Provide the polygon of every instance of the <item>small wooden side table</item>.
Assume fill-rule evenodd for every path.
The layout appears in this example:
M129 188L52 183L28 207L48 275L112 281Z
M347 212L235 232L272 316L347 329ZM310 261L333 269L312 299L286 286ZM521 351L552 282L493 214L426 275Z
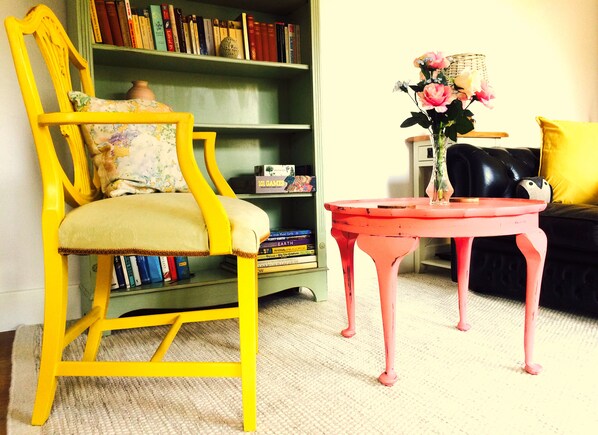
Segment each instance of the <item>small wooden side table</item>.
M412 161L413 197L425 197L425 189L430 180L433 160L432 147L429 135L410 136L405 142L412 148ZM418 273L423 269L430 266L445 269L450 269L451 265L450 260L439 258L438 254L442 253L448 254L450 250L450 244L448 240L438 239L431 240L420 240L419 248L414 253L413 263L415 272ZM504 132L484 132L475 130L463 135L458 135L457 143L468 143L476 146L485 147L495 147L501 145L501 140L509 137L508 133Z
M374 260L378 276L384 334L386 367L378 379L385 385L393 385L398 379L394 368L395 346L395 305L399 265L402 258L417 248L420 237L455 238L458 266L459 330L466 331L471 327L467 321L467 299L471 248L474 237L506 235L516 235L517 244L527 261L527 281L524 336L525 370L531 374L537 374L543 369L540 365L532 362L535 330L542 276L546 251L546 236L538 225L538 215L547 205L541 201L505 198L456 199L475 202L452 202L447 206L430 205L428 198L381 199L342 201L326 203L325 208L332 212L332 234L339 246L344 277L348 327L341 332L347 338L355 335L354 281L353 272L355 243Z

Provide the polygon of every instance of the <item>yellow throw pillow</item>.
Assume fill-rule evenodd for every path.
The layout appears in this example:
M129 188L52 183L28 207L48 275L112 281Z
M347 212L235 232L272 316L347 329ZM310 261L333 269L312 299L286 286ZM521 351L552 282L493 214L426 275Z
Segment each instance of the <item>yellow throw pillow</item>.
M539 175L545 178L553 189L553 201L556 202L582 204L580 203L598 204L598 123L548 120L542 117L536 117L542 131L542 144Z

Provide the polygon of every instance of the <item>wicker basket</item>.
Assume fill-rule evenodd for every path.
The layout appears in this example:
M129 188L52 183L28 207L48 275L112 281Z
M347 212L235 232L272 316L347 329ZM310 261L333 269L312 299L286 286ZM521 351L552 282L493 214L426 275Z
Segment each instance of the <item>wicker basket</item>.
M463 69L468 68L473 71L476 70L480 73L482 78L486 81L488 80L486 66L486 56L482 54L462 53L464 54L456 54L447 57L452 58L452 63L445 70L446 75L450 78L456 78Z

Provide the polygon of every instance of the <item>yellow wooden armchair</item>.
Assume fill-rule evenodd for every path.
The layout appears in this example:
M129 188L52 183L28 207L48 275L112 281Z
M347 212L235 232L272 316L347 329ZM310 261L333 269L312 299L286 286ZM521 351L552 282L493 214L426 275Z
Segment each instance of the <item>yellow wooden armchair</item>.
M77 52L57 18L48 7L41 5L32 9L23 20L7 17L5 25L19 82L38 155L43 184L42 223L45 277L45 302L42 349L37 392L32 417L32 425L42 425L50 415L59 376L158 376L241 377L244 431L256 429L257 278L256 257L259 245L269 234L268 216L261 210L248 202L237 199L218 169L215 157L215 133L193 133L193 115L189 113L151 113L145 112L113 113L76 112L69 94L74 90L69 65L78 73L82 92L91 99L95 94L87 62ZM215 256L230 254L238 256L238 307L110 319L106 317L110 294L114 255L168 255ZM97 170L86 154L84 126L127 125L168 125L176 125L176 156L189 192L127 195L103 199ZM183 323L238 318L240 357L238 362L167 362L162 359ZM124 362L100 361L96 359L104 331L153 326L172 325L154 355L146 362ZM66 324L68 255L98 254L97 279L92 309L82 318L67 328ZM25 42L32 34L44 59L56 92L58 111L50 113L44 111ZM88 337L82 361L62 361L63 349L77 337L86 332ZM70 149L73 168L68 172L61 164L51 132L58 129ZM193 139L204 141L205 162L210 178L220 194L216 195L196 165L193 150ZM66 203L73 208L67 213Z

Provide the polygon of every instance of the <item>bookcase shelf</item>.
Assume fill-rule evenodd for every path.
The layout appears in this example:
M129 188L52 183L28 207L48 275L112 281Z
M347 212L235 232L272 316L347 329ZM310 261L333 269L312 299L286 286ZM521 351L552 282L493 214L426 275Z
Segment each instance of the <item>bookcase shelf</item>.
M231 59L214 56L167 52L152 50L120 47L112 45L92 44L94 62L107 66L126 67L137 68L140 64L155 70L203 73L225 76L238 76L264 78L289 78L308 71L310 66L303 64L286 64L275 62L269 62Z
M319 98L319 0L172 0L167 2L189 14L229 20L234 19L242 12L254 15L256 21L296 23L301 27L300 41L301 63L297 64L233 59L211 56L122 47L95 43L91 27L90 0L66 0L69 34L80 52L90 63L97 97L123 99L133 80L147 80L157 99L170 105L176 110L194 113L196 131L215 131L217 135L216 157L225 178L252 173L255 165L274 164L293 164L312 168L320 188L323 184ZM322 194L318 191L311 193L277 194L240 194L239 197L255 203L268 213L272 227L289 227L312 228L316 241L317 268L264 274L259 276L259 295L263 296L291 288L306 288L312 291L316 300L324 300L327 296L327 274L325 220ZM193 258L188 259L193 278L170 284L154 284L113 292L109 306L109 316L118 316L134 310L147 309L191 308L236 302L236 277L220 267L221 258ZM87 313L91 305L91 296L95 278L95 257L81 259L81 274L82 310ZM130 0L131 7L146 8L153 3L149 0ZM197 162L203 162L201 142L195 144Z

